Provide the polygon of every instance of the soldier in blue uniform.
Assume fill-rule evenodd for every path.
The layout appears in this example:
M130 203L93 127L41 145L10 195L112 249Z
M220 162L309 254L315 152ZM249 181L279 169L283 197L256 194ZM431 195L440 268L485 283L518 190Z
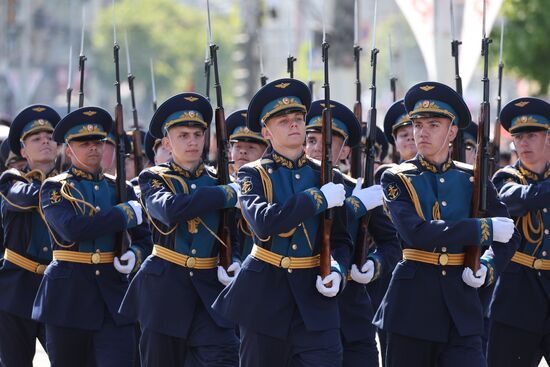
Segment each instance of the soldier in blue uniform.
M246 123L246 109L236 111L227 117L226 121L230 145L230 157L233 162L232 167L232 176L236 181L238 170L244 165L260 159L267 148L267 142L259 132L254 132L247 128ZM250 254L254 242L252 232L248 224L245 219L239 211L235 216L238 233L238 241L241 253L243 259Z
M41 189L41 207L49 228L53 252L53 260L46 270L35 300L32 316L36 320L46 324L47 349L52 366L84 366L88 360L95 359L96 366L133 366L136 342L134 333L136 320L119 315L117 311L128 286L128 274L138 269L142 260L151 250L151 234L142 220L141 208L131 186L127 185L128 202L117 204L114 178L102 175L101 161L105 138L112 127L113 121L108 112L98 107L84 107L70 113L59 122L53 133L54 141L66 144L65 153L71 158L72 166L68 171L45 181ZM128 251L119 256L115 256L117 234L128 230L131 241Z
M401 162L414 158L417 152L413 133L412 122L409 117L405 108L403 99L392 104L386 113L384 120L384 132L387 140L398 154L398 160Z
M346 284L350 257L351 241L346 229L347 215L344 207L345 191L341 183L320 184L320 165L305 156L303 145L305 137L305 114L311 103L311 95L308 87L302 82L292 79L281 79L269 83L256 93L248 108L247 125L250 130L262 133L272 146L261 159L240 168L238 175L241 191L240 202L243 214L254 235L254 245L239 274L232 284L221 293L213 307L240 325L241 345L241 366L331 366L339 366L342 361L342 349L339 332L340 326L336 296ZM323 279L319 276L320 225L319 213L336 206L331 232L332 260L331 273ZM335 172L335 181L341 181L341 175Z
M235 207L237 200L238 184L220 185L212 169L205 166L201 159L205 138L205 132L212 118L212 107L206 98L196 93L183 93L171 97L158 108L150 122L150 132L155 138L162 139L163 146L169 146L172 153L172 161L144 170L139 177L142 203L151 222L154 244L152 255L144 263L132 282L121 308L122 314L138 318L142 329L140 348L142 366L238 366L238 340L235 335L235 325L221 316L210 307L225 285L229 284L234 278L227 273L238 274L240 267L238 248L234 248L232 265L226 270L218 264L219 248L225 245L217 235L221 209Z
M412 121L418 156L386 171L382 177L385 201L403 246L403 260L396 266L387 292L375 316L374 324L387 332L387 344L386 362L388 366L486 366L482 350L483 314L477 288L490 285L509 262L518 245L518 235L503 203L499 201L494 187L487 181L487 218L470 218L473 174L472 166L450 160L448 146L456 135L458 128L464 128L471 120L470 112L461 97L448 86L435 82L423 82L412 87L405 96L405 107ZM476 274L469 268L464 266L464 248L466 246L491 246L491 250L484 253L480 260L481 265Z
M159 164L168 162L171 158L171 153L168 148L165 147L161 144L162 140L154 137L148 131L144 143L145 155L149 161L151 166L159 165Z
M540 99L525 97L510 102L502 109L500 117L501 124L512 136L519 158L516 163L505 167L495 173L493 180L501 199L507 206L510 213L515 220L517 229L522 235L521 243L511 262L501 275L496 284L490 307L491 326L488 347L488 366L538 366L541 353L548 363L550 359L550 185L550 164L547 153L550 149L550 104Z
M0 365L8 367L13 366L32 366L37 338L46 349L44 324L31 320L32 306L45 269L51 258L50 239L39 208L39 190L44 179L56 174L54 167L57 153L57 145L52 139L52 131L61 118L51 107L44 105L32 105L21 111L13 121L7 141L15 154L25 157L29 166L22 171L14 168L7 170L0 178L0 195L2 199L2 216L5 238L4 242L5 248L0 274Z
M343 366L378 366L378 351L375 338L375 328L372 321L375 310L365 286L393 269L401 256L401 251L394 228L389 219L384 213L382 205L382 190L380 185L374 185L364 189L361 188L361 179L355 180L348 176L343 176L346 190L346 203L350 218L348 230L355 245L358 238L358 230L361 218L369 211L371 216L368 225L369 234L376 244L376 250L368 254L367 259L360 269L354 264L350 268L351 279L338 299L341 323L341 330L343 349ZM359 144L361 128L359 123L352 111L338 102L332 101L332 133L333 162L346 159L352 147ZM322 137L322 111L324 107L324 100L313 102L306 118L307 123L306 154L315 159L321 159ZM385 151L383 142L379 142L377 156L381 159L387 151L387 141ZM384 134L380 130L379 136Z

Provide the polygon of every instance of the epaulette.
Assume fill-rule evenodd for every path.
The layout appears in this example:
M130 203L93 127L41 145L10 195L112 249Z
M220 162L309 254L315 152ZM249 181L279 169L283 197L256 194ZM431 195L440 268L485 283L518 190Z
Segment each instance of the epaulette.
M0 177L0 182L3 183L8 181L15 180L29 182L29 181L24 175L24 173L14 168L10 168L2 173Z
M409 172L411 171L418 170L418 168L415 164L406 162L405 162L387 169L394 174Z
M154 174L159 174L168 173L166 172L170 171L170 167L159 165L160 166L155 166L147 168L147 172L148 171Z
M273 163L273 160L266 158L262 158L257 160L256 160L243 165L243 167L249 167L254 168L260 166L271 164Z
M73 175L68 172L64 172L60 174L53 177L48 178L43 182L55 182L60 183L72 177L72 176Z
M496 177L500 174L505 174L510 175L517 178L522 182L526 180L525 176L518 170L515 168L511 166L507 166L498 170L494 175L494 177Z
M381 179L382 176L385 171L394 167L398 166L398 164L394 163L387 163L379 166L376 170L374 175L375 177L375 181L376 183L380 183Z
M457 169L473 174L474 168L473 170L473 165L468 164L463 162L457 161L453 161L454 164Z
M205 168L207 172L211 177L216 178L217 178L217 171L216 167L212 166L209 166L205 165Z

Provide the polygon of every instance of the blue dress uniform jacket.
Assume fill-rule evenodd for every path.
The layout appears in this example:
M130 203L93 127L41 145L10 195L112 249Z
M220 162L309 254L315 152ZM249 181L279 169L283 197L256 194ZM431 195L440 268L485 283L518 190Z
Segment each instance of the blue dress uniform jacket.
M217 179L212 171L202 164L192 173L171 162L147 169L140 174L139 179L142 194L141 198L152 224L154 244L187 256L199 258L210 258L218 256L220 244L217 237L221 209L234 207L238 196L233 189L225 185L217 185ZM143 329L149 329L163 334L186 339L193 321L193 314L197 304L202 303L217 326L224 328L234 328L234 324L222 317L210 307L223 288L217 277L217 268L205 269L193 269L181 266L155 256L150 256L144 263L132 282L121 308L121 313L132 318L137 317ZM240 261L238 246L233 246L233 261ZM216 340L209 340L215 345Z
M65 250L90 253L98 252L111 252L115 250L115 238L117 232L128 230L132 241L130 248L136 255L136 268L141 264L141 259L151 252L151 235L145 222L138 226L133 210L126 204L117 204L114 178L102 175L93 175L73 167L69 171L45 181L41 189L41 206L50 229L50 234L53 250ZM100 330L104 320L104 312L108 312L116 325L133 324L136 320L118 314L118 309L128 286L128 277L118 272L111 263L103 263L94 265L54 260L47 268L34 304L33 319L56 326L71 327L88 330ZM132 187L127 184L128 200L135 200L136 196Z
M0 176L0 191L2 195L2 217L5 234L5 248L32 261L42 265L38 272L31 272L5 259L0 270L0 310L5 311L26 319L31 319L32 308L35 297L42 278L41 274L51 260L51 251L49 234L39 209L39 192L41 184L45 177L38 171L33 171L25 173L12 168ZM54 171L49 175L55 175Z
M327 206L324 196L319 189L320 165L303 155L293 162L274 151L269 151L262 159L241 167L238 174L242 195L240 201L244 217L254 232L254 244L281 256L298 257L310 257L319 253L320 246L319 215ZM320 331L339 328L340 324L336 299L323 296L314 287L319 268L297 269L282 269L249 255L244 262L240 273L230 286L225 288L216 301L213 307L241 326L272 337L285 338L290 329L293 313L297 308L307 330ZM345 207L335 208L331 235L332 257L339 264L333 264L333 271L338 271L342 276L341 290L347 278L347 267L350 261L351 239L346 229L347 215ZM334 181L341 181L341 176L336 172Z
M449 160L438 168L418 155L417 157L385 172L381 178L386 203L404 249L414 249L431 252L454 254L463 252L466 245L482 246L491 245L493 253L482 257L481 262L488 267L486 285L491 284L505 267L516 250L519 238L516 232L508 244L492 241L492 222L487 219L470 218L473 174L471 166ZM477 290L465 284L462 279L463 266L434 265L403 259L395 268L389 288L375 317L374 324L385 331L419 339L447 343L453 324L460 336L482 335L483 329L483 313ZM494 187L488 182L487 217L508 217L507 209L498 199Z
M364 339L368 328L373 328L372 323L374 311L372 302L366 289L366 285L360 284L351 279L339 298L339 306L341 322L341 331L346 341L353 341ZM401 248L397 238L396 231L381 205L372 210L368 228L369 235L376 243L375 249L368 254L367 258L373 261L375 265L375 273L372 281L376 281L381 277L390 273L401 258ZM359 199L351 194L356 184L352 178L344 176L344 180L347 196L346 203L350 219L348 227L354 246L356 241L361 218L368 212Z
M516 220L516 226L522 235L521 243L517 253L529 255L537 259L550 260L550 166L540 175L528 170L519 161L513 166L508 166L496 172L493 181L499 193L501 200L506 204L511 215ZM517 263L513 260L502 273L496 284L490 307L490 315L491 319L511 326L538 334L546 334L550 332L550 320L548 316L550 309L550 271L531 268Z

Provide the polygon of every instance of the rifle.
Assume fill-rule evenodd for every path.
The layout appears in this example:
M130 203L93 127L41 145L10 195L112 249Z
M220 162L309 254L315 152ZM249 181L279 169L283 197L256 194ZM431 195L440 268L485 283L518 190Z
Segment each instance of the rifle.
M362 124L361 82L360 77L360 54L362 50L358 40L358 22L359 24L358 5L357 0L355 0L354 5L354 45L353 47L354 51L355 71L356 77L355 81L356 91L356 98L353 109L355 115L360 124ZM361 147L359 143L356 147L351 147L350 172L352 177L357 178L361 176Z
M377 0L375 0L374 10L373 37L370 62L372 71L371 86L370 85L371 97L369 112L367 118L367 129L364 144L364 153L366 157L365 161L364 172L365 176L362 185L362 189L374 185L374 166L376 158L375 142L376 136L376 122L377 118L376 101L376 78L377 56L379 52L375 45L376 37L376 28ZM368 251L369 237L368 226L370 219L370 212L367 212L362 218L358 229L357 238L355 243L354 262L360 270L364 262Z
M483 99L480 110L477 140L478 150L476 156L476 161L474 167L474 177L472 203L472 217L477 218L482 218L486 216L487 206L487 186L486 182L489 174L489 159L490 155L489 146L490 122L489 81L488 77L489 59L489 46L492 41L486 34L485 24L486 14L486 1L484 0L483 13L483 35L481 49L481 55L484 60L484 72L482 81L483 85ZM479 246L465 246L465 260L464 265L472 269L475 274L479 268L480 252L481 250Z
M219 185L226 185L230 183L230 178L229 171L227 135L221 87L218 68L217 55L218 46L213 41L210 14L209 0L207 0L208 26L210 50L210 56L214 69L214 87L216 94L217 105L215 111L216 136L217 146L217 172ZM230 231L229 227L230 221L230 211L227 209L222 209L220 223L218 229L218 236L224 245L220 247L219 260L220 264L226 269L231 265L231 258L232 248Z
M204 72L206 85L205 86L205 95L209 102L210 100L210 90L211 68L212 62L209 53L209 48L208 33L206 36L205 58L204 63ZM205 140L203 148L202 158L204 162L209 163L210 143L210 127L208 127L205 132Z
M392 48L391 35L392 34L388 35L389 41L389 57L390 77L390 88L392 95L392 101L395 102L397 101L396 90L396 86L397 80L398 80L393 71L393 59Z
M116 193L118 202L122 203L127 201L127 190L126 183L125 160L126 155L125 136L123 121L123 110L121 102L120 80L119 63L119 52L120 48L117 42L116 33L115 4L113 0L113 33L114 39L113 52L115 68L115 83L116 95L115 118L115 131L116 155L116 166L117 170L116 181ZM117 256L124 254L128 248L128 244L126 232L118 232L115 252Z
M454 15L453 0L451 0L450 3L451 25L452 40L451 45L452 57L454 58L455 72L455 81L456 85L455 89L457 93L461 96L463 95L462 82L459 70L459 45L463 43L457 40L455 36L455 28ZM463 132L459 129L453 143L453 147L452 158L457 161L465 162L465 150Z
M152 103L153 111L154 113L157 109L157 102L156 89L154 73L153 62L152 58L150 58L150 70L151 78L152 98Z
M139 128L138 116L135 99L134 81L135 77L131 71L131 65L128 39L126 29L125 30L125 37L126 53L128 73L128 83L131 96L132 109L133 121L133 125L134 129L132 134L133 142L134 165L135 169L135 173L136 177L139 175L143 168L143 155L141 147L142 142L141 137L141 132Z
M292 55L291 50L291 30L290 21L291 17L290 16L290 12L289 12L287 20L288 20L287 29L288 52L287 61L287 71L289 74L289 78L294 78L294 63L297 59Z
M312 78L313 60L312 43L310 39L308 46L308 81L308 87L313 97L314 94L314 81Z
M70 46L69 58L68 77L68 81L66 91L67 110L67 114L71 112L71 97L73 89L72 88L72 46Z
M320 186L324 185L333 180L332 143L332 119L330 97L329 70L328 50L330 46L326 39L325 21L323 16L323 31L322 54L322 60L324 64L324 82L323 86L324 92L324 108L322 112L322 141L323 139L320 180ZM330 241L333 218L333 212L331 208L321 213L321 228L322 238L320 253L320 274L323 279L331 273L331 248Z
M82 108L84 105L84 82L85 62L87 59L84 53L84 46L85 24L85 6L83 6L82 11L82 16L81 39L79 61L80 82L79 91L79 108Z
M490 174L493 175L499 167L500 157L500 142L501 138L500 129L500 119L501 105L503 69L504 67L502 55L503 49L504 22L505 21L501 20L500 47L499 55L498 76L498 82L497 105L495 121L493 132L493 140L491 145L491 149Z

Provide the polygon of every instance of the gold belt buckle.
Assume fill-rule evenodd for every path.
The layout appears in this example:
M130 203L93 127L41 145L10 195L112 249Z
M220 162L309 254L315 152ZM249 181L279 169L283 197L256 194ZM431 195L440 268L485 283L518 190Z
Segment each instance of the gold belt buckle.
M537 259L535 260L534 260L533 264L533 268L537 270L541 269L543 264L543 260L541 259Z
M449 257L448 254L444 253L442 255L441 253L438 259L439 264L443 266L447 265L449 261Z
M97 253L93 253L91 257L91 262L94 264L99 264L101 260L101 256L99 252L95 252Z
M186 267L190 268L194 268L196 265L196 258L194 257L189 257L186 262Z
M40 264L38 265L37 266L35 270L36 273L40 275L43 275L47 267L47 265Z
M281 264L280 262L281 267L286 269L289 268L289 267L291 263L291 259L288 257L283 257L281 260Z

